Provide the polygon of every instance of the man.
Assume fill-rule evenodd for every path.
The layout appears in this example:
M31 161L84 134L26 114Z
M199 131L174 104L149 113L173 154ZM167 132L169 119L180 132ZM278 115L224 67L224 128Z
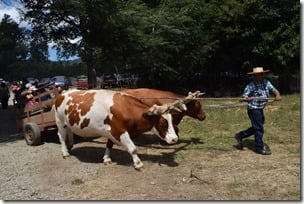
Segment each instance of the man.
M243 149L242 139L246 138L252 135L256 136L255 137L255 149L256 153L264 155L270 155L271 151L264 148L263 138L264 130L264 119L265 121L263 110L267 103L267 100L262 100L269 97L269 92L272 92L275 96L275 101L280 101L281 97L280 93L269 81L265 79L265 73L271 70L264 70L263 67L255 67L252 72L247 73L253 76L253 80L247 85L242 96L243 97L243 101L248 102L247 111L249 117L251 121L251 127L246 130L242 131L235 135L235 137L238 143L236 147L239 149ZM256 99L260 97L262 99Z

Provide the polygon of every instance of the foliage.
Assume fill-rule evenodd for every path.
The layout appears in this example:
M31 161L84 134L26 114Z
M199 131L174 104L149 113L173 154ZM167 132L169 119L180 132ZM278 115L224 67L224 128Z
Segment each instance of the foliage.
M4 15L4 16L0 24L0 61L1 73L5 73L10 75L14 75L15 72L18 72L18 66L19 62L23 61L26 59L27 55L27 51L24 37L22 36L25 36L25 31L19 28L17 23L12 20L9 15Z
M31 0L22 0L26 7L25 18L33 27L31 56L39 61L45 60L46 54L46 43L53 42L61 56L79 55L88 68L89 82L94 76L94 69L99 73L111 70L111 71L139 73L143 82L142 86L166 89L191 89L198 88L213 92L223 89L231 89L235 83L242 85L246 82L246 73L251 70L253 66L262 66L273 71L279 78L279 89L285 92L289 92L295 77L299 75L299 59L300 47L299 32L300 18L299 14L300 8L299 2L286 0L229 0L220 2L215 0L181 0L177 1L155 0L151 1L143 0L43 0L39 1ZM221 77L223 74L237 76L233 80L226 83ZM33 50L38 50L37 54Z

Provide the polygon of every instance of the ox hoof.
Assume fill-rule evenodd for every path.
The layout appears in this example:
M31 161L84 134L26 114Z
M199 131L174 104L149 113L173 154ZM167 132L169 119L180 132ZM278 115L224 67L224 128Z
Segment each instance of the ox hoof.
M103 160L104 165L111 165L112 164L112 160L110 159L104 159L104 162Z
M112 161L106 161L108 162L103 162L105 166L106 165L111 165L112 163Z
M143 167L144 169L143 164L144 163L139 162L141 163L136 163L134 167L135 167L135 169L139 171L143 171Z
M143 166L139 168L137 168L135 167L136 170L140 172L143 172L144 171L144 167Z
M63 159L65 159L70 157L69 153L68 155L63 155Z

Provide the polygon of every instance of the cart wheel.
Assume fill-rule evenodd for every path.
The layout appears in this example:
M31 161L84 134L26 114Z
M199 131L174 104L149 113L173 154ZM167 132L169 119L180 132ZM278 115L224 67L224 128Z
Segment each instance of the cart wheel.
M29 145L34 146L40 144L41 140L41 135L40 130L36 123L27 123L25 126L24 130L26 143Z

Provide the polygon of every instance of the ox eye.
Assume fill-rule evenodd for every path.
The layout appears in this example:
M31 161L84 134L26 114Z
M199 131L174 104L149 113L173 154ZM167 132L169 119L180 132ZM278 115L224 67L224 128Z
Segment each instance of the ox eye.
M161 125L162 128L167 129L168 127L168 122L166 120L162 120L160 125Z

